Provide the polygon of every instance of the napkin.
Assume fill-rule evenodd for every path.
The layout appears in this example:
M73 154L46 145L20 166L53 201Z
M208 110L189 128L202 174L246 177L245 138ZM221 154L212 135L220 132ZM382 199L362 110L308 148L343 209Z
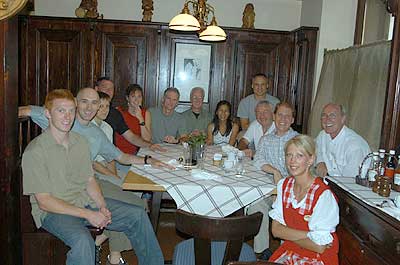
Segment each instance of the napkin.
M180 168L184 166L180 163L180 162L175 159L172 159L167 162L170 166L171 165L175 167L176 168Z
M209 180L222 180L221 176L216 174L215 174L200 170L201 169L195 169L191 171L191 176L196 179Z

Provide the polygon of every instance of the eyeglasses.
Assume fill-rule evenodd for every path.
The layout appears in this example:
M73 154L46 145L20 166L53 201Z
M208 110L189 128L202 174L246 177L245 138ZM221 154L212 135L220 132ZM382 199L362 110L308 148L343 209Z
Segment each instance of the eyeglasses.
M332 113L328 114L324 113L321 115L321 119L326 119L335 120L337 118L337 114L336 113Z
M203 100L204 98L203 97L193 96L192 99L195 100Z

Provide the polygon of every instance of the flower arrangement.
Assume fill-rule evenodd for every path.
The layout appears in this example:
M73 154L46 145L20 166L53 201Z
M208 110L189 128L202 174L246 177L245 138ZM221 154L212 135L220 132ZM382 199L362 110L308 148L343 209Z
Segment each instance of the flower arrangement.
M188 135L188 141L187 139L188 144L194 147L194 146L198 146L205 145L206 140L207 136L206 135L203 131L195 130L193 132Z

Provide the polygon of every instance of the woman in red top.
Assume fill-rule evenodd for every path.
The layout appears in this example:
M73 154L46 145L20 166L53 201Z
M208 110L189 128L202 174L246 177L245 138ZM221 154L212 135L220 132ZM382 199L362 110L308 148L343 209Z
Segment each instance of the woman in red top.
M339 243L335 231L336 227L339 222L339 210L336 198L322 179L316 177L311 174L310 169L315 160L315 143L309 136L303 135L298 135L287 142L285 146L286 165L291 176L285 179L281 179L277 185L277 197L269 214L272 219L272 232L274 236L283 239L284 243L274 252L269 261L286 264L327 264L338 265L338 253Z
M117 108L121 113L125 121L129 128L133 133L138 135L142 137L146 141L151 141L151 115L149 111L142 107L143 101L143 89L137 84L131 84L127 87L126 92L127 108L119 107ZM139 148L136 146L128 142L125 138L120 135L116 133L115 139L116 141L116 145L122 152L130 154L136 154Z

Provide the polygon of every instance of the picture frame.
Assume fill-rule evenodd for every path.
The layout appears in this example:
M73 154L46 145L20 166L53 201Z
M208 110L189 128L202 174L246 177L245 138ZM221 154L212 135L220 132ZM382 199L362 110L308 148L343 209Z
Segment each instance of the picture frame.
M190 102L190 92L193 87L202 87L205 92L204 102L208 103L209 99L208 98L210 83L211 59L212 46L208 44L179 43L175 43L174 75L173 76L173 86L179 89L180 93L180 102Z

